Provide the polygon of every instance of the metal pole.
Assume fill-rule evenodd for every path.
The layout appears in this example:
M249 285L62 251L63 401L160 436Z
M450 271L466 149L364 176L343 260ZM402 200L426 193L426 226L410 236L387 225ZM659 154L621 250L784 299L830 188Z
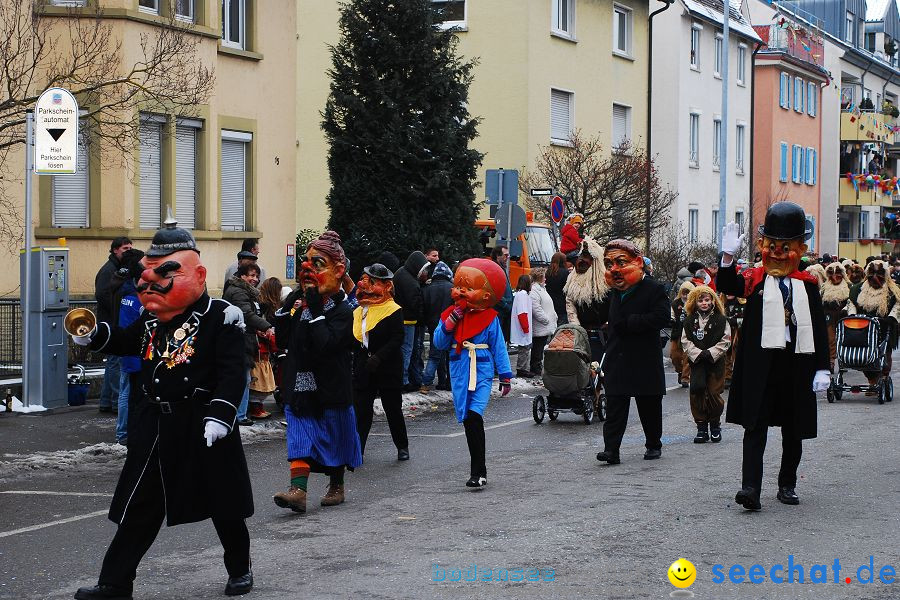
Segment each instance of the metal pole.
M22 294L23 336L22 363L22 402L25 407L30 406L29 390L28 381L31 368L28 361L28 355L32 345L30 337L31 333L30 321L32 268L32 185L33 169L34 123L34 111L29 109L26 114L26 121L25 200L25 219L24 246L25 274L20 286Z
M650 245L651 241L651 201L650 176L653 158L652 149L652 111L653 53L653 18L668 9L672 3L668 0L663 0L665 3L663 7L651 13L648 20L648 57L647 102L647 124L646 128L647 148L647 167L645 177L645 252L648 257L651 251Z
M723 41L721 73L722 81L721 135L720 164L720 183L719 206L716 235L720 251L722 247L722 232L726 222L727 198L727 179L729 171L727 148L729 121L728 123L729 57L730 26L729 22L730 0L723 0Z

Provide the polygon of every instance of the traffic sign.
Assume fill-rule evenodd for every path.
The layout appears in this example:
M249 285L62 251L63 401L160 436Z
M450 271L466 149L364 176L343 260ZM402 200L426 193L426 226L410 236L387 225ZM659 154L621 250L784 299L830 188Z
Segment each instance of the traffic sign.
M518 239L508 240L507 245L509 252L510 257L516 259L521 258L523 251L523 242Z
M553 188L531 188L531 196L549 196L553 195Z
M519 174L517 170L494 169L486 171L485 188L485 203L489 205L496 205L506 203L517 204L518 188L518 176Z
M563 200L560 196L556 195L551 201L550 207L550 211L551 217L555 224L559 225L563 218L564 214L564 205Z
M496 230L501 237L508 240L513 240L526 231L527 218L526 213L520 206L513 204L504 204L499 207L495 217L496 225Z
M56 87L48 89L41 94L35 106L34 157L34 173L41 175L75 174L77 169L78 139L79 130L78 125L79 108L75 97L66 89Z

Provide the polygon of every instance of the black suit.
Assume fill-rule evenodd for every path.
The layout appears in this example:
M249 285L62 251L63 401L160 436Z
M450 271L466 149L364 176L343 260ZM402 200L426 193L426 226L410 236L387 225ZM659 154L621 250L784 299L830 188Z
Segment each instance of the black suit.
M734 265L719 268L716 282L717 290L723 293L747 298L736 355L726 415L727 422L743 425L744 429L743 485L760 490L762 480L762 463L769 426L782 426L783 453L779 486L795 487L796 473L802 453L802 440L816 437L816 397L811 388L816 371L829 369L829 354L826 322L817 284L805 282L813 331L814 354L795 354L796 329L791 325L791 342L783 349L761 348L764 278L750 290L746 278L737 274Z
M603 365L604 381L607 397L607 419L604 425L605 450L617 453L626 428L631 396L635 398L648 449L661 449L662 423L661 399L665 392L665 381L659 331L669 323L670 305L664 287L655 280L646 277L624 295L615 289L610 292L608 329L610 333Z

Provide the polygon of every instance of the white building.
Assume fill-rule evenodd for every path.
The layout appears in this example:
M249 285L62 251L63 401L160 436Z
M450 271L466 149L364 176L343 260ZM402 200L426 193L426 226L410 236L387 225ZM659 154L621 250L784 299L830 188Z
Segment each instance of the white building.
M752 52L759 40L748 19L735 4L731 4L730 17L728 122L723 125L721 116L723 49L721 0L677 0L670 8L655 17L653 35L652 152L658 161L661 182L679 192L673 211L674 220L682 224L691 241L715 241L718 237L717 219L719 207L720 169L727 170L727 199L725 220L746 224L750 201L750 148ZM719 147L723 128L727 133L727 164L721 164Z

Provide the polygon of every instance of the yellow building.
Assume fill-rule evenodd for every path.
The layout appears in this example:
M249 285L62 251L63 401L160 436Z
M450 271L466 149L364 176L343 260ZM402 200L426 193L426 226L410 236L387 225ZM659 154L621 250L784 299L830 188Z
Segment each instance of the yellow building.
M260 0L100 0L103 22L111 24L114 41L121 41L121 62L128 67L140 59L142 35L151 35L166 23L174 9L178 21L192 23L190 35L200 41L196 51L200 62L214 71L215 83L209 100L187 115L173 114L161 106L148 106L133 117L141 123L134 153L124 165L100 159L89 141L77 175L34 177L34 244L55 246L58 237L67 238L71 259L70 292L75 295L93 295L95 272L106 261L111 237L127 235L143 250L170 208L181 225L192 227L209 274L210 292L221 291L225 269L233 261L244 237L262 237L260 263L270 275L285 277L285 245L293 242L296 231L295 216L297 52L296 5L289 0ZM47 0L43 18L53 22L51 37L62 35L70 11L92 13L97 0L72 0ZM18 296L18 255L3 254L0 295ZM24 154L20 151L11 155L6 165L20 173L24 168Z
M482 118L474 147L486 154L478 177L483 182L485 169L532 167L542 145L565 144L570 132L577 128L587 135L601 134L608 148L625 136L637 142L646 134L647 78L647 3L630 0L432 0L444 9L445 25L458 31L460 55L478 60L470 90L469 113ZM338 42L338 2L334 0L297 0L299 26L297 96L298 164L297 227L323 227L328 215L324 200L330 187L327 165L327 145L320 128L321 116L330 89L326 71L332 66L327 46Z

